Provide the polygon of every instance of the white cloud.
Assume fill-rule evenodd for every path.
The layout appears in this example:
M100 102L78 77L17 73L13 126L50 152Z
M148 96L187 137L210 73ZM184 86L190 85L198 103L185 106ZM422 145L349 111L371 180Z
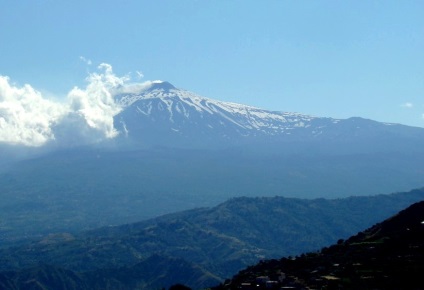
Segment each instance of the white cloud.
M82 56L80 56L80 60L87 64L88 65L92 65L92 61L91 60L86 58Z
M136 71L136 73L138 77L138 79L140 79L144 78L144 74L140 71Z
M101 64L98 69L103 70L101 74L93 73L87 78L88 84L85 89L80 89L76 87L69 92L68 97L70 104L71 112L75 113L84 118L84 119L89 127L97 130L103 132L106 138L114 138L118 133L113 126L113 117L120 112L121 108L114 100L114 93L128 81L128 77L118 77L113 74L112 67L107 64Z
M41 94L29 85L25 85L22 87L18 87L11 84L9 78L4 76L0 76L0 142L15 144L20 144L30 146L39 146L54 138L51 127L60 117L64 113L65 109L63 105L44 99Z
M98 68L98 72L89 74L86 80L88 85L84 88L74 87L68 94L66 100L60 102L47 99L38 91L28 85L19 87L11 83L8 77L0 75L0 143L16 144L30 146L40 146L53 141L58 144L73 145L95 142L116 137L120 133L114 128L113 117L123 109L114 99L116 95L129 92L134 93L139 92L151 86L153 82L137 83L129 83L130 78L126 76L119 77L114 74L112 68L109 64L101 64Z
M124 94L135 94L139 93L148 89L153 85L157 83L161 83L163 81L146 81L142 83L128 83L123 86L120 87L115 90L115 95Z
M413 104L409 102L405 102L407 103L403 103L401 106L401 107L408 108L412 108L413 106Z

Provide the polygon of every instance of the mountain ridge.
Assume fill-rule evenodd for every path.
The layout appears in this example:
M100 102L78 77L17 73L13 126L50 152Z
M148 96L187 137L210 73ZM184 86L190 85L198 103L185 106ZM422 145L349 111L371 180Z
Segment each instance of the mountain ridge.
M346 238L382 219L388 217L406 206L423 199L424 189L409 192L371 197L357 197L329 200L323 199L307 200L279 197L235 198L212 208L201 208L166 215L152 219L126 225L105 227L81 233L72 234L66 233L50 235L38 240L6 249L0 249L0 271L18 271L36 266L40 263L59 267L80 273L101 272L105 269L117 269L128 269L157 255L165 259L182 259L187 267L200 270L199 275L205 275L211 279L224 278L251 264L263 259L287 255L294 255L326 246L341 238ZM155 275L167 275L155 271Z
M305 253L299 256L262 261L241 271L223 284L211 289L281 289L285 287L289 289L403 289L423 289L422 274L424 267L424 200L411 205L389 218L345 240L341 239L330 247L324 247L320 251Z
M403 138L409 142L423 143L424 135L424 128L414 127L391 123L379 122L358 117L353 117L346 119L338 119L326 117L318 117L299 113L267 110L252 106L216 100L204 97L186 90L179 89L168 82L156 81L150 87L117 96L117 102L124 108L114 119L114 126L121 133L119 139L122 143L129 140L147 146L156 146L160 145L191 148L225 148L237 146L255 146L272 144L288 146L290 142L312 142L314 146L326 146L316 142L334 143L343 146L350 142L358 142L364 146L370 147L373 142L380 141L379 146L384 145L391 150L396 150L399 145L396 138ZM392 149L389 143L395 143ZM379 138L385 139L383 144Z
M28 289L29 285L43 285L44 289L157 289L179 283L198 289L216 285L230 274L261 260L259 266L251 266L223 286L239 289L241 282L256 278L255 274L268 265L276 265L276 259L268 262L267 258L280 257L286 255L299 255L292 262L318 256L317 252L307 253L306 249L315 250L327 246L339 239L336 246L321 249L321 253L343 249L344 245L355 243L367 243L380 240L395 229L399 229L401 237L406 227L416 230L395 215L391 220L399 221L382 231L378 224L363 232L358 231L391 216L395 213L418 200L423 200L424 189L403 193L371 197L353 197L340 200L317 199L312 201L279 197L269 198L235 198L214 208L197 209L167 215L151 220L114 227L106 227L75 235L66 234L50 235L41 240L12 248L0 250L0 286L9 289ZM283 247L309 242L320 235L327 240L296 251ZM413 221L424 221L421 207ZM334 271L343 269L333 266L329 266ZM292 259L282 258L284 264ZM287 276L294 275L287 269ZM267 275L272 275L271 270L267 270ZM216 261L211 263L213 257Z

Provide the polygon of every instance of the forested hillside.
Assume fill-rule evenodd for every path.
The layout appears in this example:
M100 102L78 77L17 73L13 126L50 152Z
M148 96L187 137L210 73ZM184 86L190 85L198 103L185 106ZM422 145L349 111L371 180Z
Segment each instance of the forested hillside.
M419 202L402 211L398 214L374 226L351 237L345 241L341 239L337 244L324 248L317 252L311 252L294 257L263 261L256 265L245 269L222 285L213 289L278 289L282 287L290 289L424 289L422 274L424 270L424 202Z
M209 286L211 281L219 281L260 260L284 256L294 256L309 251L315 251L340 239L345 239L361 230L395 213L410 204L424 199L424 189L409 192L367 197L353 197L333 200L321 199L310 200L279 197L244 198L234 198L215 207L190 210L167 215L142 222L113 227L106 227L78 234L64 233L46 236L40 240L0 251L0 266L3 271L14 271L11 273L26 273L28 268L36 269L40 263L73 271L79 275L91 275L95 273L100 277L114 277L120 273L132 273L134 279L140 283L146 283L160 276L163 281L169 281L169 285L181 282L196 288ZM172 268L163 267L163 259L170 259L185 269L184 273L193 271L190 278L175 277ZM152 272L140 271L144 267L157 270Z

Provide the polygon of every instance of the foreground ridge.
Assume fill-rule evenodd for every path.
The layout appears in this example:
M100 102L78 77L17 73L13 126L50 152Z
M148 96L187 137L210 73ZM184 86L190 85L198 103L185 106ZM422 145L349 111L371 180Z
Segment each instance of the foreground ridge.
M345 241L339 240L337 244L328 248L324 248L319 252L303 254L301 256L263 261L242 271L224 284L214 288L215 290L222 289L335 289L424 289L422 278L422 274L424 270L424 201L413 205L387 220L359 233Z

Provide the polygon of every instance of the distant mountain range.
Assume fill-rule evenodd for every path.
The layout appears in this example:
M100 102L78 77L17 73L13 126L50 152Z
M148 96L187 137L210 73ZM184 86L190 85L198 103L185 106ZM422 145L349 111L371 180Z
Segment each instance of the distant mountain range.
M236 198L212 208L197 209L176 213L137 223L114 227L107 227L78 234L63 233L47 236L39 240L6 249L0 250L0 279L0 285L16 285L10 289L29 289L16 287L29 280L50 289L88 289L156 289L178 283L182 283L197 289L218 284L222 281L239 270L260 260L291 255L298 255L305 251L317 250L356 233L360 230L388 217L408 205L424 198L424 189L409 192L369 197L354 197L332 200L320 199L312 200L292 199L280 197L260 198Z

